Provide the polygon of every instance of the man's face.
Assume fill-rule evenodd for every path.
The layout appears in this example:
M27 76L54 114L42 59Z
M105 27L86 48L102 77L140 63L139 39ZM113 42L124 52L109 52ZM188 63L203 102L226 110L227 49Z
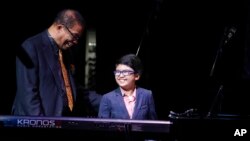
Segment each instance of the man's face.
M63 49L67 49L77 44L78 44L79 39L82 34L83 30L83 27L81 25L77 24L74 25L74 26L70 28L65 25L62 25L62 30L64 30L63 33L64 31L64 35L62 40L63 42L61 48Z

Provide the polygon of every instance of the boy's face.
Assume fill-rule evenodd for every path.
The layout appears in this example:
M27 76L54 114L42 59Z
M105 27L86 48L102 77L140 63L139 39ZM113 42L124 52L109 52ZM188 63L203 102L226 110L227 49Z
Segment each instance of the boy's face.
M121 72L117 74L119 75L115 75L115 79L118 85L123 88L126 89L134 88L135 84L136 81L139 80L140 77L139 74L135 74L133 69L126 65L120 64L116 66L116 70L114 71Z

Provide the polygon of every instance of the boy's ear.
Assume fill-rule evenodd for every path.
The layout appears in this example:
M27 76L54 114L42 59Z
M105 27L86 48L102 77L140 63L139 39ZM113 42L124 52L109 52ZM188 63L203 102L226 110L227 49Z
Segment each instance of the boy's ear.
M135 80L139 80L140 79L140 75L139 74L135 74Z

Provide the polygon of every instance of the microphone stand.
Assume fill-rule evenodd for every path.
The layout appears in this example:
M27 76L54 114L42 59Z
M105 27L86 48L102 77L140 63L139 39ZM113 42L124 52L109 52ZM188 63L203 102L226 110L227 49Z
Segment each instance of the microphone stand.
M214 112L214 107L217 102L218 100L219 102L219 98L223 97L223 93L222 92L223 88L223 84L221 84L217 93L217 94L214 99L211 106L207 115L207 117L211 117L213 110ZM218 104L220 104L219 107L219 111L221 111L221 103Z
M219 58L221 58L221 57L223 50L224 45L228 42L227 38L226 35L227 37L227 32L228 28L227 27L224 29L224 33L220 42L219 47L217 50L216 56L211 69L209 77L210 75L211 79L214 75L215 68ZM215 104L217 103L219 107L219 111L218 112L222 111L221 110L221 101L219 101L223 96L223 86L224 88L222 81L219 87L218 91L214 98L210 108L208 112L206 117L211 117L212 114L214 110Z

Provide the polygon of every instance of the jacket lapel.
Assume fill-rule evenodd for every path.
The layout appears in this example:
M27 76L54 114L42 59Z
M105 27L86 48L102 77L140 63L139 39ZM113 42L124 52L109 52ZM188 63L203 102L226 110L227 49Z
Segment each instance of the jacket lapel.
M49 39L49 38L46 33L45 31L43 35L42 33L42 38L43 42L42 49L43 52L41 53L43 54L46 61L54 77L56 84L59 87L57 88L62 88L60 82L61 82L60 79L59 73L56 71L53 70L58 70L59 65L57 59L55 59L55 53L53 49L53 47L50 42ZM56 60L54 61L51 60ZM60 94L62 94L61 92Z
M121 110L121 115L122 113L125 118L126 116L126 119L130 119L129 116L125 103L120 89L119 88L115 91L116 93L116 99L120 105L117 107L121 107L120 112Z
M141 90L140 88L137 88L136 93L136 100L134 110L132 117L132 119L136 119L136 118L138 115L139 109L140 111L140 107L141 103L140 105L142 99Z

